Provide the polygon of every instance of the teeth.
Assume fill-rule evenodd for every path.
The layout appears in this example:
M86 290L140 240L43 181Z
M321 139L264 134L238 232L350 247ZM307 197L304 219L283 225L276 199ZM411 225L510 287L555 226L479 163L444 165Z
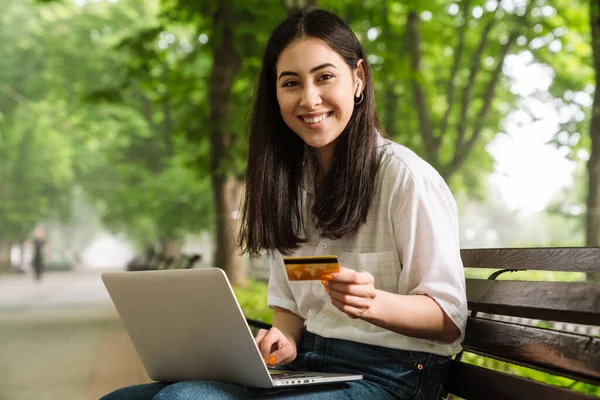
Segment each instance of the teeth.
M328 113L324 114L321 114L323 115L314 118L310 118L304 117L303 118L304 121L310 124L314 124L320 122L329 117L330 114Z

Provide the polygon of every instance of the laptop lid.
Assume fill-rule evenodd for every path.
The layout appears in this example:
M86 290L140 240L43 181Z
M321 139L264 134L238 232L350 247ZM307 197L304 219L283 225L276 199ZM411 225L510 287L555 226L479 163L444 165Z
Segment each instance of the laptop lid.
M191 380L219 380L250 387L290 386L341 382L362 379L362 375L315 373L270 370L264 363L242 311L224 271L216 268L203 269L114 272L101 274L103 281L149 377L155 381L172 382Z
M221 269L207 269L115 272L101 274L103 281L149 377L155 381L172 382L190 380L220 380L253 387L272 387L273 383L256 345L254 339L225 274Z

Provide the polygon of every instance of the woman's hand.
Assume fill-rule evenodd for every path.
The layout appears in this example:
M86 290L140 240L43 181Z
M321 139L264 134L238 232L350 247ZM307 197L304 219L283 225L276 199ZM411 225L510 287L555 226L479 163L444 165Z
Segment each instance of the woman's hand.
M334 306L352 318L360 318L365 317L373 303L377 295L377 291L374 286L374 276L368 272L358 272L348 268L340 267L340 272L326 276L331 279L323 280L323 284L329 295Z
M295 359L297 355L296 343L283 334L278 328L272 327L270 330L260 329L255 339L255 341L266 364L270 366L287 364Z

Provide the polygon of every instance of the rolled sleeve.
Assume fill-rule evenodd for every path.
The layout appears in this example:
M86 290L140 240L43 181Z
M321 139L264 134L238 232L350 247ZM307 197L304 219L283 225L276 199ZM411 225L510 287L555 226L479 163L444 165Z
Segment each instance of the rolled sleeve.
M282 256L278 253L272 256L269 256L269 264L270 274L268 286L268 296L267 301L269 307L278 307L286 309L297 315L299 315L298 307L288 283Z
M464 272L460 254L457 211L455 202L449 189L441 177L439 175L418 180L410 179L402 191L403 200L395 215L397 215L395 237L403 265L399 280L399 288L404 288L404 293L412 295L423 294L432 298L461 331L460 341L464 337L467 315L467 305Z

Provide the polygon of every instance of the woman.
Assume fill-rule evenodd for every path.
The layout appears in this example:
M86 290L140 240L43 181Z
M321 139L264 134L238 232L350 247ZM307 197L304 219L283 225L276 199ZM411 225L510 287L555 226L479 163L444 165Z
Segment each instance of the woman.
M366 57L356 37L341 19L327 11L315 10L291 15L273 31L265 51L251 125L246 186L240 242L243 250L252 256L267 251L270 261L268 304L274 309L273 328L259 331L255 340L267 364L321 372L359 373L365 377L362 381L275 391L243 387L221 382L181 382L168 385L159 383L121 389L108 398L143 398L166 399L205 398L365 399L441 399L451 355L458 353L466 322L466 302L463 270L459 252L456 205L440 174L408 149L382 138L374 107L373 81ZM337 255L342 269L322 282L289 282L286 277L282 256Z
M45 233L42 227L38 227L34 232L32 244L33 242L33 254L32 264L34 272L34 276L36 281L40 281L42 277L42 273L44 272L44 259L45 237Z

